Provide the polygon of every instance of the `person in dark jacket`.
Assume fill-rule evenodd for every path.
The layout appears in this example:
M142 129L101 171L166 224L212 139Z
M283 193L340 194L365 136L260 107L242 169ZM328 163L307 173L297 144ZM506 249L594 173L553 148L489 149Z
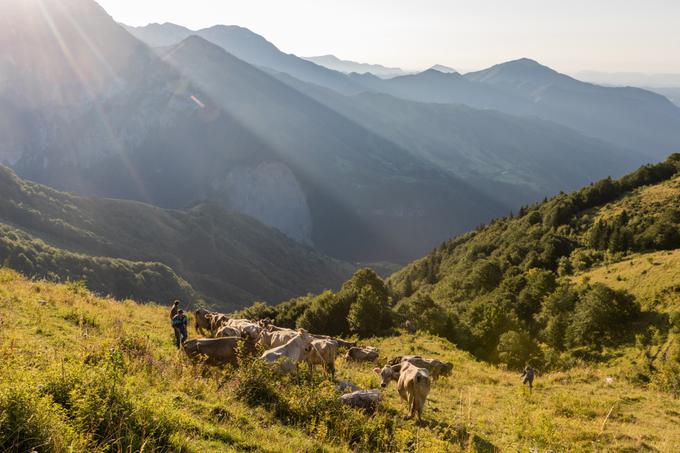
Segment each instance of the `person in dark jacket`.
M172 326L174 330L176 343L178 350L182 344L187 340L188 336L187 328L188 322L188 318L184 313L182 309L178 309L177 313L172 319Z
M175 300L173 303L170 313L170 319L172 320L179 310L179 306L180 302L179 300Z
M528 363L525 367L521 376L522 380L522 383L528 385L531 394L534 379L535 375L535 371Z

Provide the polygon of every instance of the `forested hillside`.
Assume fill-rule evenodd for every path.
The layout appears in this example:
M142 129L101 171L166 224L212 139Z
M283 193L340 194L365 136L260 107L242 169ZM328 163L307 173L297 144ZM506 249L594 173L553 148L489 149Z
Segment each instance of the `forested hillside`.
M351 265L327 257L293 241L278 231L243 215L228 212L217 206L206 203L197 204L187 211L165 210L137 202L75 196L22 180L6 167L0 166L0 263L32 276L61 280L84 281L87 286L98 293L115 297L165 302L177 298L193 304L203 301L218 308L229 310L249 304L256 300L280 301L306 292L338 287L351 273Z
M479 357L516 366L531 358L538 358L547 366L564 366L576 358L601 359L607 347L635 343L636 334L646 336L653 327L666 336L680 307L680 282L673 273L657 280L658 291L635 295L625 287L600 278L574 277L601 267L610 269L630 255L637 257L627 265L651 277L651 270L640 268L641 263L658 261L654 252L680 250L680 155L674 154L661 164L643 167L619 180L605 179L572 194L561 194L541 204L521 209L517 215L502 219L444 243L426 257L410 265L390 278L388 283L397 302L396 309L421 327L444 335Z
M500 219L447 242L383 282L370 270L359 271L337 292L294 299L274 307L254 305L241 314L273 318L279 325L298 326L335 335L352 333L363 336L387 333L393 328L408 320L415 328L443 336L479 358L516 369L531 361L543 369L565 369L581 362L608 361L630 348L632 357L643 356L658 347L671 354L659 364L633 357L629 372L646 382L653 380L668 389L680 393L680 381L671 377L680 367L679 361L670 358L676 349L673 331L680 327L680 284L674 257L680 247L680 154L674 154L663 163L643 167L619 180L605 179L571 194L561 194L538 205L522 208L518 214Z

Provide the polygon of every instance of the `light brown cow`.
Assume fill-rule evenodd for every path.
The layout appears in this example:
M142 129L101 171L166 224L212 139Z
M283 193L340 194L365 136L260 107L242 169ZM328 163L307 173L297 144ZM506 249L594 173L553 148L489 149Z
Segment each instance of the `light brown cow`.
M210 331L212 337L216 337L218 330L226 324L229 318L224 314L215 312L207 316L210 321Z
M325 339L332 340L336 342L339 348L350 348L356 346L356 342L350 342L343 340L339 338L335 338L326 335L312 334L312 336L316 339Z
M313 338L309 333L302 329L300 329L295 337L290 340L284 345L270 349L264 352L261 357L266 363L273 364L280 361L278 371L284 373L297 373L297 367L299 362L305 359L305 354L309 349Z
M215 336L216 338L225 337L242 337L242 333L239 329L225 325L222 325L217 331Z
M401 398L407 402L409 410L409 419L416 415L420 423L422 417L422 413L430 390L431 380L427 369L418 367L409 362L402 362L393 366L386 365L381 369L376 367L374 370L381 378L381 387L386 387L392 379L397 382L397 388Z
M420 368L425 368L428 370L433 381L437 381L440 376L449 376L453 370L453 365L447 362L442 361L438 359L428 359L421 356L413 355L408 355L406 356L399 356L394 358L387 363L389 365L395 365L404 362L409 362Z
M265 349L269 349L286 344L291 339L298 335L298 331L290 329L273 330L269 328L261 331L260 336L260 343Z
M351 347L347 352L345 356L346 360L367 361L372 362L377 360L379 356L379 351L376 347L366 346L364 347Z
M241 331L243 336L246 336L255 341L259 339L262 328L256 323L246 319L227 319L224 325L237 328Z
M324 339L315 339L311 342L309 350L305 356L312 372L315 365L322 365L325 372L333 378L335 377L335 361L337 353L338 345L334 340Z
M184 352L192 359L197 359L204 356L207 364L214 365L220 365L228 363L238 367L238 356L237 351L239 346L243 348L245 352L251 353L255 350L252 342L245 341L239 337L224 337L222 338L205 338L186 341L183 345Z
M197 332L201 335L206 335L205 331L210 331L210 315L215 313L202 308L195 311L195 328Z

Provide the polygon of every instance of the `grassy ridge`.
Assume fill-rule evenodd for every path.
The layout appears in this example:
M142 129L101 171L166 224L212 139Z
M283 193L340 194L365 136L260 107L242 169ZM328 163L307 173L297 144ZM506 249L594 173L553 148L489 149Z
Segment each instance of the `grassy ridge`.
M104 445L118 439L117 447L148 451L327 451L368 450L419 451L524 451L534 448L562 451L677 451L680 445L680 402L653 387L629 382L623 365L582 366L566 372L540 374L532 396L521 387L518 375L477 361L442 338L422 334L364 340L381 348L381 360L403 353L419 353L453 362L454 375L437 383L431 392L422 428L402 419L405 410L393 385L386 390L384 406L373 416L335 406L333 390L317 376L312 383L274 379L258 367L246 365L242 371L218 370L192 366L173 348L165 307L98 298L77 284L66 285L27 280L4 268L0 273L0 356L4 366L0 379L0 446L5 450L65 451L70 445L77 451L104 451ZM337 376L367 388L379 385L372 364L349 364L339 359ZM605 416L613 405L612 413L602 429Z

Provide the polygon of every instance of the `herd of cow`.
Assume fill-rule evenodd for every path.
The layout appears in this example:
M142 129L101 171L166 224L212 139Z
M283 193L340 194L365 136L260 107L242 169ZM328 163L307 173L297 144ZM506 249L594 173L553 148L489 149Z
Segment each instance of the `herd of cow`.
M370 346L358 346L354 343L323 335L312 334L302 329L295 330L276 326L268 319L257 321L230 318L221 313L200 309L195 312L195 327L198 334L210 337L190 340L183 343L183 350L192 359L199 359L210 365L230 364L238 367L239 353L253 355L259 350L264 350L259 359L275 367L277 372L285 374L297 374L299 362L306 362L312 371L319 364L334 380L336 356L340 348L347 349L345 357L347 361L377 362L379 355L378 349ZM396 381L400 397L408 403L409 418L415 416L420 420L432 381L443 375L450 375L453 365L436 359L427 359L420 356L409 355L392 358L384 367L373 369L381 377L381 387L385 387L392 381ZM349 383L341 382L339 386L353 390L340 398L344 403L357 407L376 406L381 397L379 389L361 390Z

